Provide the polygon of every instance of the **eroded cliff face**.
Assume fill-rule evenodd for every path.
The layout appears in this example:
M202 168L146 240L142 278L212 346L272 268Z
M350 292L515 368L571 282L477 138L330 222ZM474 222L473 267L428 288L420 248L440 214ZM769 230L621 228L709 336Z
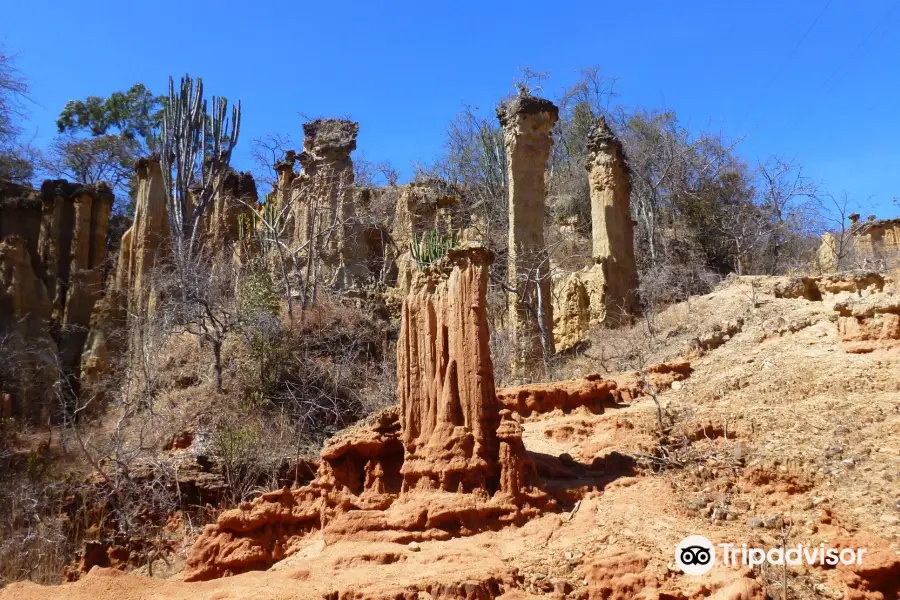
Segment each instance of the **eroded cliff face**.
M251 173L230 170L222 176L221 186L208 209L205 218L206 239L216 248L239 243L243 234L246 242L253 223L252 217L258 201L257 186Z
M50 336L56 352L42 357L41 361L59 368L56 372L67 380L62 388L69 394L78 393L79 363L94 306L101 295L102 266L105 259L107 233L113 198L111 190L103 184L88 186L55 180L45 182L40 191L24 186L0 182L0 240L7 244L5 256L8 285L6 291L15 301L9 300L10 310L0 324L14 335L23 334L22 326L16 324L16 315L26 317L26 321L41 320ZM13 396L20 396L14 403L22 413L35 414L22 397L27 392L21 387ZM31 380L31 384L39 387L54 384L57 376L43 366L44 381ZM36 347L49 348L43 342L44 336L31 325L25 326L36 338ZM51 401L49 393L43 403Z
M587 167L589 172L592 226L592 253L594 264L580 271L563 276L554 282L554 334L558 349L563 350L574 346L585 339L588 329L599 325L616 326L627 322L639 310L637 292L638 281L633 238L634 225L630 210L631 177L622 145L604 119L600 116L589 138Z
M401 405L378 414L367 423L331 439L322 452L317 478L307 486L273 492L224 513L215 525L208 526L189 553L186 580L203 580L267 567L296 551L300 542L316 531L327 540L350 539L399 542L441 540L520 522L556 505L538 486L534 463L525 452L518 415L501 409L495 392L489 349L485 301L490 254L484 247L453 250L447 258L417 274L403 308L401 336L398 345L398 393Z
M612 325L625 321L638 310L637 295L638 277L634 249L634 225L630 209L631 180L622 145L601 116L588 142L588 162L591 199L593 259L602 268L606 286L603 310L604 316L600 317L601 307L592 307L592 320L609 321Z
M851 269L875 270L884 273L900 274L900 219L875 219L873 215L869 220L860 222L858 213L848 216L851 222L849 228L836 236L829 232L823 233L818 251L818 265L821 273Z
M55 360L56 344L50 334L51 305L44 282L35 273L25 240L17 235L8 235L0 239L0 341L3 351L0 362L0 396L7 398L8 406L1 407L4 417L24 417L28 419L43 419L48 409L48 402L52 401L52 389L58 374Z
M521 95L497 108L497 115L503 128L507 152L507 168L509 180L509 286L517 292L509 295L509 326L519 354L513 366L515 372L523 376L536 376L543 372L543 360L554 353L553 329L553 310L550 292L549 259L543 233L545 209L545 173L552 141L552 129L558 118L558 108L549 100Z
M866 353L900 347L900 297L887 293L876 293L864 298L858 298L837 303L834 307L838 314L837 323L838 332L846 350L851 353Z

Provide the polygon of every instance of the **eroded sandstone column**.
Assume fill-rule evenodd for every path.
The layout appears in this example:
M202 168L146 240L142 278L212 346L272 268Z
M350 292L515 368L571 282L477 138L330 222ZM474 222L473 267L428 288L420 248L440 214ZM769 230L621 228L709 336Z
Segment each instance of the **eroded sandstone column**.
M402 469L404 489L425 488L470 492L477 488L488 489L496 484L500 475L498 438L499 406L496 398L490 350L486 303L489 264L492 260L491 252L481 246L451 252L447 258L417 273L410 293L403 302L400 337L397 348L398 395L401 405L402 440L405 448L405 459Z
M236 243L240 241L242 227L246 228L252 226L252 216L258 201L257 187L253 176L247 172L238 172L230 169L222 175L223 179L219 190L207 210L207 236L212 242L216 249ZM247 235L248 231L243 234Z
M127 298L128 313L132 315L146 314L150 293L150 275L162 248L168 243L170 235L167 213L167 194L158 158L147 158L136 162L137 188L134 222L123 236L119 263L117 273L117 286Z
M285 153L285 157L274 166L277 176L274 192L271 198L273 206L270 212L277 220L275 224L280 230L283 226L284 235L289 239L294 239L294 216L289 207L291 203L291 193L293 180L297 177L294 168L296 159L294 150L290 150Z
M508 268L509 286L517 292L509 296L510 328L519 354L515 367L520 374L534 376L542 371L544 357L554 353L550 271L543 229L545 209L545 172L552 142L551 131L558 118L558 108L549 100L521 95L499 107L497 113L505 135L509 184L509 259Z
M605 306L606 320L613 324L620 322L637 312L637 293L638 280L634 248L634 226L630 209L631 176L622 145L601 116L588 141L588 163L591 203L593 260L603 268L605 283Z
M65 302L59 332L60 361L73 389L77 389L81 358L95 305L101 296L103 261L105 257L108 224L114 198L111 189L103 183L93 187L82 187L74 192L74 204L73 231L69 255L68 279L66 283Z
M331 281L345 258L341 251L347 244L354 243L354 222L355 212L350 191L354 181L353 167L350 155L356 146L359 124L351 121L336 119L319 119L304 124L304 151L297 156L303 171L292 183L292 198L295 226L294 236L296 247L307 247L306 255L312 257L311 269L324 269L324 273L311 271L310 275L321 281Z

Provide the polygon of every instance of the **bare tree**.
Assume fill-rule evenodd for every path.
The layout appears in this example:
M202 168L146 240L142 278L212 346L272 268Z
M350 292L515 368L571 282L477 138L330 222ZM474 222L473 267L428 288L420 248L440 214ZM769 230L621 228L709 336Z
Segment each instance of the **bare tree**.
M28 181L33 175L38 153L30 144L22 142L21 138L23 131L21 123L25 117L25 104L28 99L28 83L15 64L15 57L0 46L0 176L15 181Z
M760 203L761 208L770 216L771 228L768 243L768 264L764 270L769 274L775 274L784 270L785 255L792 256L800 255L795 245L798 238L797 233L802 234L807 226L814 201L818 194L818 186L804 175L801 167L780 157L772 157L765 163L759 165L758 169L762 185Z
M254 171L254 178L258 183L267 184L273 187L277 184L277 174L274 166L284 158L289 148L293 145L290 136L283 134L276 133L254 138L251 148L250 156L256 167Z
M850 215L856 211L856 203L851 200L846 191L838 196L831 194L818 194L815 198L815 204L814 208L819 225L820 233L830 233L834 240L834 268L838 271L847 268L853 264L855 256L855 250L853 242L853 229L850 223Z

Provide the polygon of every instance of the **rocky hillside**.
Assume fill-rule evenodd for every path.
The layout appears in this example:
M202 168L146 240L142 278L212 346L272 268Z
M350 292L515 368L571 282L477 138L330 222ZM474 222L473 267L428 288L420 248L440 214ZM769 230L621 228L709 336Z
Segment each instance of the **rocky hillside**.
M472 250L457 254L418 277L404 306L398 365L399 405L329 441L322 453L316 478L305 487L270 492L225 513L163 570L164 579L95 568L78 582L53 588L18 582L0 591L1 599L256 598L477 598L547 596L562 598L819 598L890 599L900 596L900 292L892 279L869 274L810 278L732 278L712 293L672 306L654 318L655 327L621 331L565 365L586 379L495 390L483 323L484 251ZM867 549L860 565L735 568L719 564L703 577L684 574L675 564L675 548L684 537L696 534L714 542L770 548L796 545ZM618 345L640 371L598 375L609 362L599 351Z

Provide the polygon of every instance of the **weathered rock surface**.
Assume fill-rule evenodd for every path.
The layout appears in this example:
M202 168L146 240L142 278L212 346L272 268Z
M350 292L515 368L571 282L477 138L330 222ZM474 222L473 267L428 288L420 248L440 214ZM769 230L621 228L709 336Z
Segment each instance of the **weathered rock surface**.
M287 164L279 168L279 189L290 185L291 222L288 227L293 230L295 247L303 249L299 257L304 265L309 258L322 261L324 281L339 289L351 287L369 278L370 274L360 248L364 246L360 224L357 218L352 187L354 182L353 164L349 154L355 150L359 126L356 122L338 119L318 119L304 124L304 150L296 157L303 171L294 177Z
M0 367L1 395L5 396L3 411L5 417L18 416L37 418L52 400L51 391L57 376L55 357L56 346L49 329L51 305L44 283L35 274L25 241L17 235L8 235L0 240L0 333L4 354Z
M583 406L595 414L602 414L606 408L614 407L621 402L628 402L648 393L648 382L657 392L669 389L674 381L680 381L689 377L692 371L691 364L685 360L647 366L643 377L639 372L633 371L620 374L614 379L608 379L598 374L591 374L581 379L531 384L497 389L497 397L502 407L525 417L535 413L546 413L556 410L567 412Z
M81 382L91 394L103 395L97 387L103 375L109 371L111 357L140 346L141 334L141 320L146 319L152 306L153 282L151 275L158 259L164 256L170 237L167 209L167 195L158 157L151 157L136 161L135 168L137 182L134 221L122 237L115 276L106 294L94 310L81 359L82 368Z
M391 242L396 254L396 292L402 299L409 293L416 267L410 252L410 245L415 238L419 238L433 230L446 234L458 231L463 225L458 206L462 193L455 187L438 180L426 180L411 183L402 187L396 205L393 226L391 230Z
M323 452L316 480L300 489L275 491L222 514L217 523L206 528L189 553L186 580L203 580L267 567L296 551L297 544L313 532L321 532L325 540L350 539L403 542L449 539L520 522L554 505L554 501L536 486L534 463L526 456L516 415L499 410L489 352L485 299L490 253L481 247L452 251L448 257L417 275L404 305L398 353L398 408L386 410L366 424L330 440Z
M113 197L111 190L103 184L88 186L56 180L45 182L39 192L29 187L0 182L0 240L10 243L6 255L10 285L6 291L16 298L15 307L43 320L56 348L56 356L45 356L42 360L58 365L58 372L68 380L63 389L77 393L80 358L94 305L101 295L102 266L105 259L107 232ZM14 402L19 409L26 410L26 402L21 397ZM55 382L55 376L46 370L47 386ZM34 285L33 276L42 285L43 291ZM13 396L27 393L23 388ZM49 303L49 310L45 311L45 302ZM27 270L22 260L30 264ZM35 385L45 385L32 380Z
M812 301L821 301L825 298L841 295L865 296L883 291L886 283L885 277L877 272L865 271L857 271L833 274L824 274L820 276L801 276L773 278L766 282L765 291L772 294L777 298L801 298Z
M403 308L397 354L398 383L397 391L402 410L403 440L407 455L403 466L404 484L411 489L423 484L448 491L487 488L487 482L497 477L499 443L496 434L499 418L490 353L486 298L490 252L483 247L462 252L453 252L442 264L418 273Z
M900 346L900 297L890 294L878 294L859 299L846 301L837 303L834 308L838 312L837 326L838 332L846 350L852 353L867 353L879 349L885 349Z
M631 189L630 172L621 143L601 116L590 136L588 163L591 204L593 265L555 280L553 285L554 335L558 349L563 350L583 342L589 329L599 325L614 326L627 322L639 310L637 294L638 281L633 239L634 224L630 213L630 197Z
M588 147L588 165L591 196L593 258L603 271L606 285L602 318L599 314L600 307L594 307L593 321L605 321L615 324L627 319L638 310L636 290L638 283L633 237L634 223L631 216L630 205L631 184L630 173L622 145L601 116L589 138Z
M544 413L557 409L567 412L578 407L586 407L596 414L602 413L604 409L615 405L619 397L616 381L604 379L600 375L594 374L581 379L548 383L540 383L504 388L497 391L498 400L502 406L523 416L530 416L533 412Z
M250 229L253 225L252 217L258 200L257 188L253 176L247 172L239 172L230 170L222 176L221 188L216 194L205 215L205 235L216 248L239 242L243 231L245 238L249 238Z
M543 373L543 358L554 354L553 327L553 308L550 293L549 259L544 239L545 193L545 175L550 149L553 143L551 131L558 118L558 108L548 100L526 95L520 95L498 107L497 114L504 133L507 155L507 168L509 180L509 235L508 284L516 292L509 295L509 326L518 354L513 368L524 376Z
M874 268L881 271L896 272L900 267L900 219L874 219L860 223L854 223L851 229L854 257L857 263L866 268Z

